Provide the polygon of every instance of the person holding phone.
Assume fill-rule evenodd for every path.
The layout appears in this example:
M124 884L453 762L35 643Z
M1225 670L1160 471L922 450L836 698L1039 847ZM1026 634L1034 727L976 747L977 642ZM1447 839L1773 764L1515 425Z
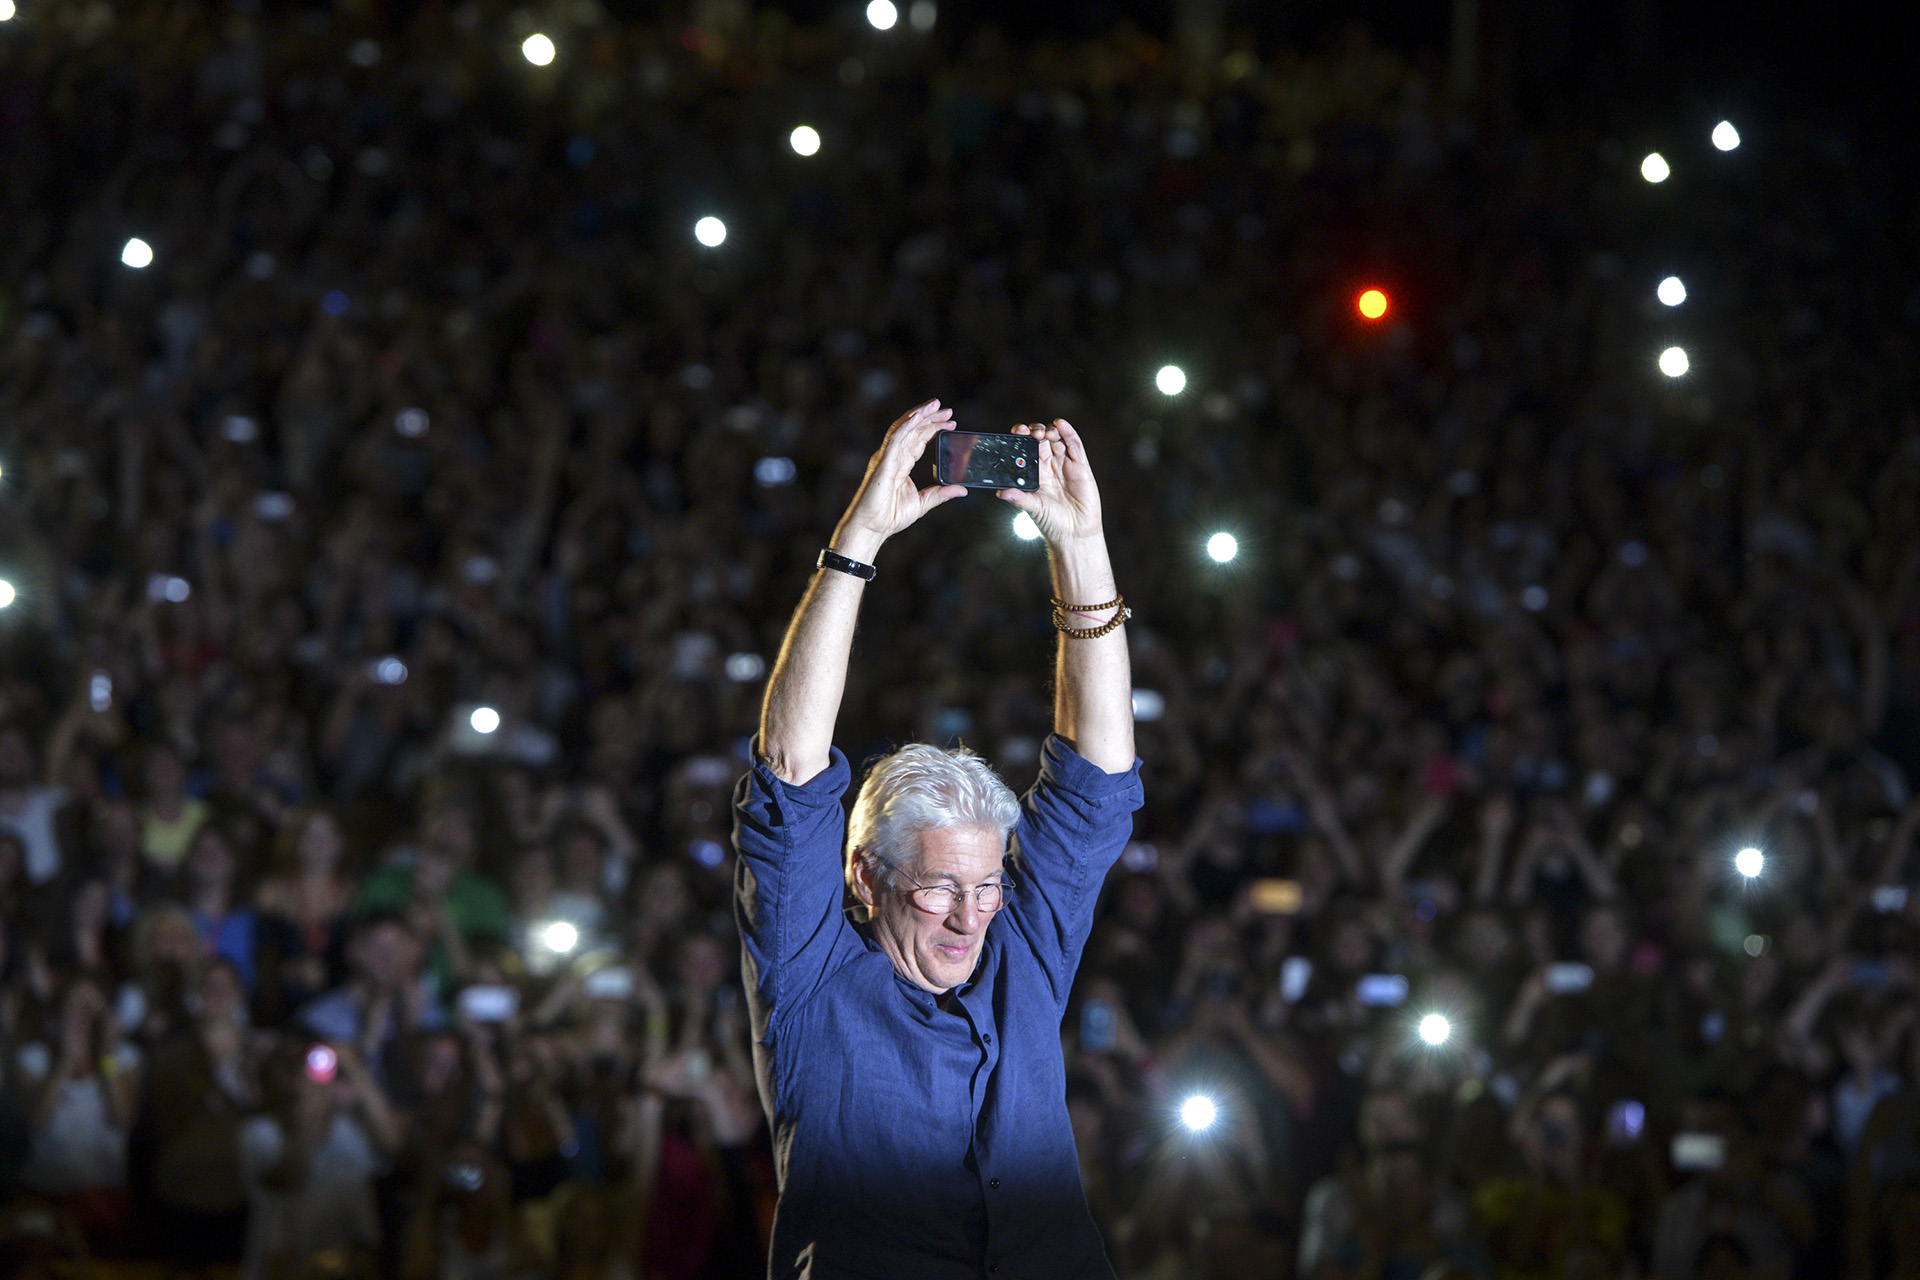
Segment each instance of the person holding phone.
M1126 618L1104 537L1099 495L1083 441L1065 421L1015 428L1036 442L1037 487L997 493L1036 521L1049 546L1057 630L1055 722L1034 788L1019 798L973 753L912 743L871 766L848 819L841 802L852 771L832 743L860 604L885 541L965 490L953 485L916 488L910 473L953 416L932 400L892 424L793 618L768 687L752 769L735 791L736 903L760 1092L773 1129L780 1189L768 1274L776 1280L859 1276L1112 1278L1113 1272L1084 1199L1067 1105L1059 1028L1104 875L1121 855L1142 797L1134 751Z

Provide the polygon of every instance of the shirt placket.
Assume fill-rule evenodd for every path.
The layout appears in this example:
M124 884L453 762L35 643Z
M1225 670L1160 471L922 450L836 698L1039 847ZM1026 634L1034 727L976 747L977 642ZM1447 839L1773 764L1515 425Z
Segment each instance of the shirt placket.
M970 1082L970 1099L972 1116L971 1153L980 1182L987 1215L987 1243L986 1272L993 1274L1000 1272L1002 1248L997 1239L1002 1193L996 1153L980 1123L988 1090L999 1061L1001 1036L997 1035L985 983L977 983L967 992L962 994L958 1003L968 1022L973 1041L982 1056Z

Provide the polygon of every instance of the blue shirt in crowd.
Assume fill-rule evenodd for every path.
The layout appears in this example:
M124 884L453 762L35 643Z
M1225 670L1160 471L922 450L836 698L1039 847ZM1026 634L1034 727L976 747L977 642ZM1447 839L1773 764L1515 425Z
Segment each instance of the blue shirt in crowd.
M770 1117L781 1189L769 1265L771 1280L981 1280L1112 1280L1113 1273L1086 1205L1066 1102L1060 1024L1103 881L1125 844L1142 797L1137 768L1109 776L1053 736L1046 742L1039 779L1023 800L1008 872L1015 892L989 925L976 975L942 1011L936 996L898 976L889 958L843 911L846 759L836 748L827 769L803 786L787 785L762 763L743 779L736 795L737 905L760 1091Z

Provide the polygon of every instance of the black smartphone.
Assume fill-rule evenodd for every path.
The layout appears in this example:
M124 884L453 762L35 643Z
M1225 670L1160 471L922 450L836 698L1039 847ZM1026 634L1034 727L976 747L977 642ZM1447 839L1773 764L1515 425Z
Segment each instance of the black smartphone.
M937 438L936 471L938 482L943 485L960 485L970 489L1002 490L1007 489L1036 490L1038 467L1037 441L1031 436L1008 433L977 433L952 430L941 432Z

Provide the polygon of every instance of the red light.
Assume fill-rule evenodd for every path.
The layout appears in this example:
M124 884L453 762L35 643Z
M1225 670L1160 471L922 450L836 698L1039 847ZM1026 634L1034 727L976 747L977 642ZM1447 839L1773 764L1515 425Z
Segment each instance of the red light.
M1370 321L1378 321L1386 315L1389 308L1389 299L1385 292L1377 288L1368 288L1360 293L1356 300L1356 308L1361 316Z

